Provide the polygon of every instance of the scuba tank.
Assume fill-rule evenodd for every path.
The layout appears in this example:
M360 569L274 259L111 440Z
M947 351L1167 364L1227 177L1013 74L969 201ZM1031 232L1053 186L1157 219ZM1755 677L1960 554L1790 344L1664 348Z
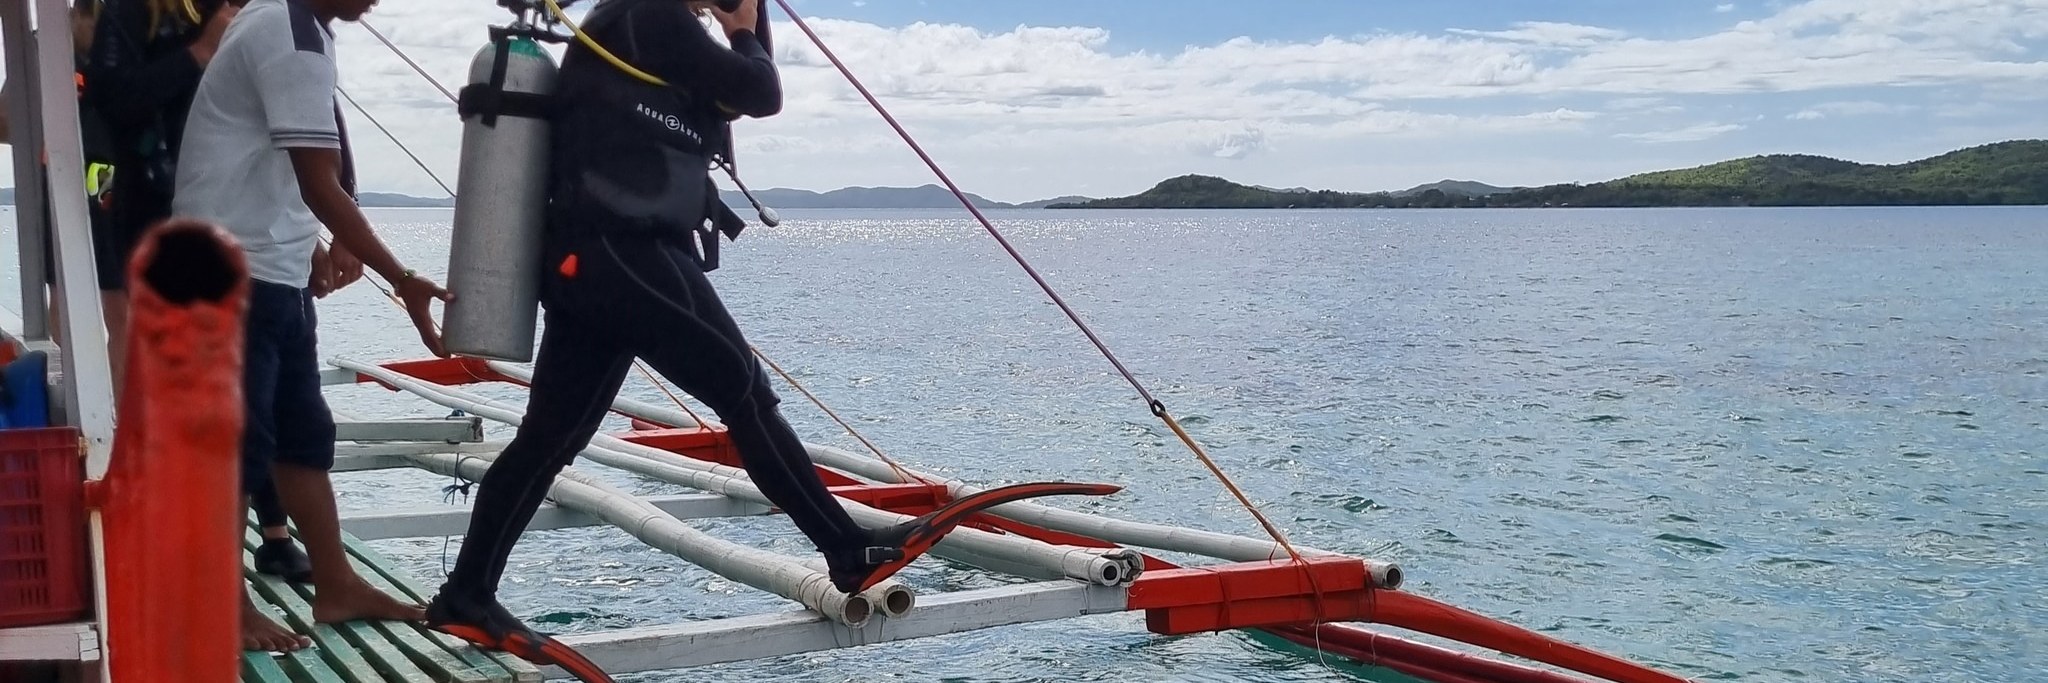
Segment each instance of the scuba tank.
M459 109L464 122L447 282L455 298L445 308L443 336L447 350L452 354L516 362L532 361L542 264L542 244L548 194L550 97L559 71L552 57L523 30L492 28L492 41L472 59L468 83L461 91Z

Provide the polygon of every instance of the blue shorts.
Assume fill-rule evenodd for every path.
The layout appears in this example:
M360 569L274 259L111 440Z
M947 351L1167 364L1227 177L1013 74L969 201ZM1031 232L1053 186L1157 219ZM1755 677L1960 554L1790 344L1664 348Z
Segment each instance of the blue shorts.
M273 462L326 471L333 467L336 427L321 390L314 304L310 290L252 279L248 311L245 323L244 394L246 410L242 452L244 491L250 491L254 482L268 481Z

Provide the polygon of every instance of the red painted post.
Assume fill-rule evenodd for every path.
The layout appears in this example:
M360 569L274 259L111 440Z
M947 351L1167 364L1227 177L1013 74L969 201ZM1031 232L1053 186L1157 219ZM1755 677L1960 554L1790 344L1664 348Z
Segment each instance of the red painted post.
M111 680L162 683L216 683L237 679L241 654L238 629L242 525L239 455L244 413L242 396L243 324L248 293L246 262L229 234L216 226L172 219L147 232L129 265L130 321L125 384L109 470L94 495L104 515L107 614L102 615Z

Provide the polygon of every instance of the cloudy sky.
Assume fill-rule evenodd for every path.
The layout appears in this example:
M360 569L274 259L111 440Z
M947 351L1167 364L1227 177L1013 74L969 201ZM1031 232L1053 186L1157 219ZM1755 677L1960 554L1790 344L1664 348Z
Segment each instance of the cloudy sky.
M1813 153L1887 164L1997 140L2048 136L2048 0L1443 0L1427 3L1380 0L1296 0L1279 4L1208 0L797 0L823 37L968 190L1016 202L1070 193L1103 196L1137 192L1168 176L1200 172L1263 185L1378 191L1453 177L1508 185L1585 181L1763 153ZM742 165L751 186L818 188L929 183L932 178L801 34L784 23L776 36L788 100L781 117L741 123ZM338 28L343 87L452 183L460 128L452 106L360 25ZM500 11L489 0L386 0L366 19L452 89ZM366 189L439 195L434 183L352 111Z

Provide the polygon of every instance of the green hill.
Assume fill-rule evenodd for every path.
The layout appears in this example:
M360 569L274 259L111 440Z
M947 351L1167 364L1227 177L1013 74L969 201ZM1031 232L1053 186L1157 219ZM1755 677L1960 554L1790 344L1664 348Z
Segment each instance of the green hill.
M1073 208L1107 209L1112 208L1182 208L1205 209L1281 208L1359 208L1408 202L1384 192L1366 195L1328 191L1277 190L1248 186L1209 176L1189 175L1169 179L1135 196L1051 205L1052 209ZM1443 198L1442 191L1432 190L1422 194Z
M1500 187L1474 181L1444 180L1438 182L1421 185L1391 194L1404 197L1418 194L1435 189L1452 196L1488 196L1510 192L1525 188L1513 187Z
M1166 181L1143 193L1127 197L1058 205L1052 208L1390 208L1745 206L1946 205L2048 204L2048 141L2026 140L1983 145L1905 164L1873 165L1807 155L1757 156L1686 169L1647 173L1589 185L1567 184L1469 196L1433 188L1417 193L1274 192L1205 176L1184 176Z
M1648 173L1586 186L1567 185L1542 188L1511 194L1504 205L1653 206L1677 205L1696 206L1756 205L1761 206L1872 205L2048 204L2048 141L2010 141L1975 147L1909 163L1890 165L1869 165L1816 156L1782 155L1752 157L1688 169Z

